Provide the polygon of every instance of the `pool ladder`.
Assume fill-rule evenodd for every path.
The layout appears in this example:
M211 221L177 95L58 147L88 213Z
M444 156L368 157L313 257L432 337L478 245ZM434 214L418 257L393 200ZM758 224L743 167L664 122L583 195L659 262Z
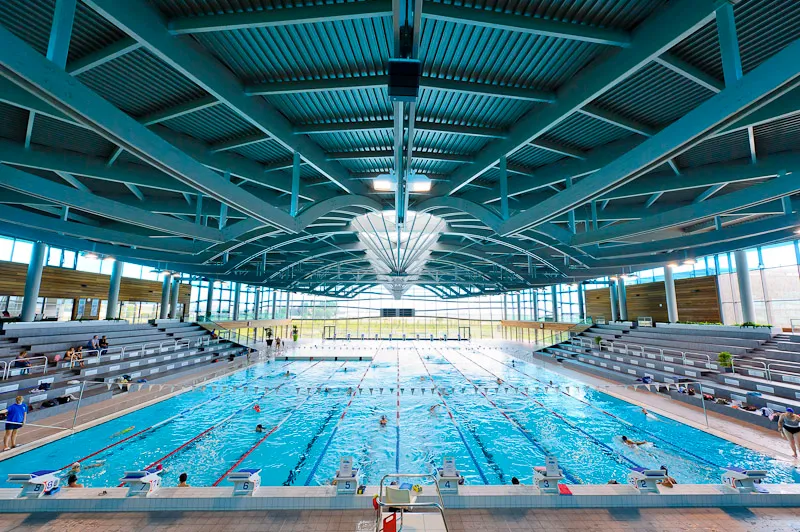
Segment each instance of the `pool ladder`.
M441 515L444 525L445 531L449 532L442 496L438 485L437 478L432 474L406 474L397 473L384 475L380 481L378 497L376 501L378 506L376 512L375 532L381 532L382 510L385 507L396 507L400 508L400 524L396 531L402 532L403 513L408 509L419 508L436 508ZM396 504L390 504L384 501L384 483L387 478L428 478L432 480L436 491L438 502L420 502Z

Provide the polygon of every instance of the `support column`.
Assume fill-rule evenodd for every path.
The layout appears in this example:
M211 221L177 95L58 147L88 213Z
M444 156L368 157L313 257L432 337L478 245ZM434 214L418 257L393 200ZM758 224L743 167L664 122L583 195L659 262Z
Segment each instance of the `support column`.
M239 319L239 310L241 294L241 283L236 282L234 290L233 313L232 319L235 321Z
M503 220L507 220L509 216L508 181L506 156L502 156L499 161L500 179L500 184L501 216Z
M534 289L532 294L533 300L533 317L534 321L538 321L539 319L538 299L538 289Z
M558 298L556 290L556 285L551 285L551 292L553 311L553 319L555 322L559 322L559 317Z
M611 280L609 285L610 295L611 319L612 323L618 320L618 311L616 281Z
M262 287L258 286L259 287L255 287L254 306L254 310L253 312L255 321L259 319L259 312L260 308L261 296Z
M287 291L286 294L286 314L285 318L290 320L290 304L291 292Z
M746 252L743 250L738 250L734 252L737 279L738 281L742 312L742 322L755 322L755 316L754 303L750 279L749 270Z
M211 280L209 280L208 284L207 298L205 314L206 314L206 318L210 318L212 313L213 303L214 282Z
M170 302L169 319L175 319L177 315L177 311L179 295L180 282L180 278L173 278L172 283L170 295Z
M665 265L664 269L665 279L665 288L668 317L668 321L671 323L675 323L679 321L678 312L677 300L673 276L672 267L669 265Z
M165 272L162 282L161 307L160 305L159 319L167 319L169 311L170 293L170 289L171 275Z
M300 153L295 151L293 155L292 180L291 185L290 213L292 217L296 217L298 212L299 202L300 174L301 167L300 169L301 162Z
M112 269L110 280L107 304L106 315L105 319L110 320L114 319L118 317L119 293L123 267L123 263L115 259Z
M273 288L272 293L271 315L270 319L275 319L276 317L277 291L277 290L274 289Z
M503 306L502 319L504 320L508 320L508 307L507 294L503 294Z
M522 321L522 311L521 298L521 294L517 292L516 298L517 316L517 320Z
M578 305L579 320L584 321L586 318L585 313L584 294L583 283L578 283L577 287Z
M622 321L627 321L628 319L627 305L626 290L624 279L620 278L617 283L618 298L619 310L619 319Z
M46 245L41 242L35 242L33 246L27 272L23 303L20 320L24 322L30 322L34 321L38 305L37 303L43 268L45 256Z

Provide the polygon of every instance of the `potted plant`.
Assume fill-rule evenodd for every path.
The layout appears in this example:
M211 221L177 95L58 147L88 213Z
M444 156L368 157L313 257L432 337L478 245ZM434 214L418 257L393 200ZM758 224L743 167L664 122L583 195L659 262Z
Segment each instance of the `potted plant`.
M597 335L594 339L594 343L599 347L602 341L602 337L598 336Z
M271 328L267 328L265 332L266 340L268 347L271 347L273 343L273 332Z
M731 353L726 351L718 353L718 360L719 366L727 373L732 373L733 358Z
M295 343L298 339L299 335L299 333L297 325L293 325L292 328L292 338Z

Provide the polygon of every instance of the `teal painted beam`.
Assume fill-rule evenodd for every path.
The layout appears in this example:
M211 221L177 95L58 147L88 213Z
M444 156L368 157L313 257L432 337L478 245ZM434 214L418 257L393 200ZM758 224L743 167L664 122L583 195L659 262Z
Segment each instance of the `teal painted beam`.
M277 9L268 9L210 15L174 18L169 21L168 27L170 32L175 35L250 29L283 27L296 25L387 17L392 16L392 4L390 0L373 0L366 2L314 5L314 6Z
M489 28L528 34L593 43L626 48L632 45L631 35L624 31L582 24L576 24L540 17L521 15L490 9L479 9L451 4L428 2L424 5L422 16L427 19L460 24L476 25L482 28Z
M249 98L242 90L241 83L235 75L212 56L182 39L173 36L165 26L161 14L154 6L143 3L121 3L116 0L85 0L86 4L139 42L155 55L229 107L242 118L265 133L270 135L290 151L299 151L310 164L349 193L360 193L366 189L362 183L352 180L347 169L338 163L328 161L320 147L306 137L293 135L293 125L263 98ZM271 213L278 226L289 228L291 217L286 213ZM248 214L258 218L266 209ZM213 195L210 190L202 190L208 195Z
M163 232L213 242L223 241L221 232L214 230L153 213L148 211L94 195L65 185L60 185L49 180L35 176L7 166L0 165L0 186L36 197L53 201L79 210Z
M446 191L450 194L456 193L468 183L484 173L496 163L500 156L512 154L541 135L552 129L617 84L633 75L643 67L712 20L718 3L714 0L679 0L666 5L639 25L632 33L631 47L594 61L569 80L558 91L558 105L538 107L517 121L511 128L507 139L492 142L479 153L473 165L461 168L454 173Z
M575 246L583 246L633 237L639 235L671 227L686 225L717 215L755 205L800 192L800 181L795 173L780 176L771 180L715 198L710 199L700 204L694 204L643 218L637 221L618 224L592 232L576 235L570 243Z
M734 85L708 100L678 120L599 171L585 178L575 186L539 203L504 223L500 233L506 235L520 232L537 225L626 183L699 143L708 135L730 123L737 114L745 115L762 104L793 88L800 73L800 63L796 60L800 55L800 41L796 41L764 62Z

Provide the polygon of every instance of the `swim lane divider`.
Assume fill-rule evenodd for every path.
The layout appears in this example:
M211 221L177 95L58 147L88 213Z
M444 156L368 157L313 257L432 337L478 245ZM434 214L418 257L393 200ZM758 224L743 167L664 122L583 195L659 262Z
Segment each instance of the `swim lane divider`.
M559 419L572 429L579 432L610 454L611 457L618 456L635 467L643 467L623 454L616 451L587 432L567 419L556 411L549 408L526 393L515 386L510 384L510 386L522 394L523 397L532 401ZM462 355L461 355L490 375L499 378L498 376L479 364ZM469 381L469 378L454 364L446 357L444 357L462 376ZM479 392L490 402L494 405L494 403L483 391ZM497 409L501 411L506 418L511 419L501 408L495 405ZM526 433L527 431L521 429L522 425L517 424L521 432ZM564 470L564 476L569 477ZM530 440L534 441L531 435ZM475 385L470 380L470 384ZM545 448L538 446L543 450Z
M570 394L558 388L556 388L559 393L576 400L599 411L626 426L630 428L667 444L683 453L691 456L711 466L724 470L724 467L683 448L666 439L659 436L647 430L637 426L595 405L590 402ZM490 359L495 361L522 374L546 386L550 385L519 369L493 357L485 353L482 353ZM471 361L473 360L463 354L461 355Z
M332 432L325 444L319 456L315 462L309 474L304 483L304 486L309 486L311 481L315 475L327 451L337 432L339 427L344 419L347 412L362 385L365 378L374 363L380 348L380 346L376 351L376 355L368 365L365 371L362 375L357 386L353 391Z
M309 393L305 399L298 405L288 412L286 416L283 418L275 425L261 438L250 448L242 454L238 460L211 485L217 486L233 471L257 448L270 436L275 432L293 415L304 405L310 400L314 393ZM343 367L347 362L345 361L321 383L323 384L332 378L339 369Z
M108 450L134 438L146 432L153 430L179 418L205 405L233 392L258 380L274 375L275 373L256 378L252 381L246 381L242 384L235 387L228 391L219 394L207 400L187 408L177 414L143 429L131 435L106 446L101 449L72 462L58 469L60 471L70 467L75 463L81 463ZM281 367L279 371L291 365L294 362L290 362Z
M173 450L147 465L144 469L149 469L161 463L165 460L176 454L198 440L207 435L215 429L242 412L255 405L262 399L272 392L276 392L287 383L284 382L275 388L267 391L255 400L241 407L241 408L185 442ZM306 368L297 375L291 377L294 379L300 374L311 369L319 363L318 362Z
M399 349L397 349L397 366L396 389L396 445L395 468L395 473L399 473L400 465L400 392L400 366Z
M472 450L469 446L464 435L459 426L450 408L435 382L423 358L417 349L418 355L428 376L441 400L444 405L449 417L456 429L462 442L482 480L485 485L489 484L488 480L484 472L480 466Z

